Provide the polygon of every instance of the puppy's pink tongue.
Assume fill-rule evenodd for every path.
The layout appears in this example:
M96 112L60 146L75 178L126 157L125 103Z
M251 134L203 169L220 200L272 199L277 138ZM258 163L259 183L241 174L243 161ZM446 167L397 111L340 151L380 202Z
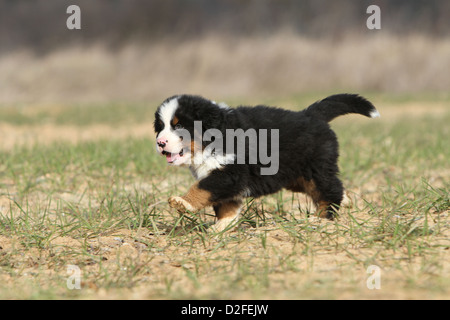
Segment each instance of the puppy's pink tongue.
M168 163L172 163L174 161L178 158L179 158L179 154L167 153L166 154L166 159Z

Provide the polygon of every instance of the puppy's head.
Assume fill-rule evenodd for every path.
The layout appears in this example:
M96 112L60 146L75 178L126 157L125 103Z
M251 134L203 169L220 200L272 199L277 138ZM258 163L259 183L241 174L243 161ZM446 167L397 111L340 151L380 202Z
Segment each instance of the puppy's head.
M171 97L165 100L158 108L155 114L154 128L157 135L156 140L156 149L160 154L165 156L168 163L172 165L190 165L195 152L199 150L203 150L205 146L202 140L202 136L205 131L210 128L216 128L220 125L221 113L221 108L213 102L198 96L181 95ZM194 139L200 140L194 142ZM196 122L197 126L193 123Z

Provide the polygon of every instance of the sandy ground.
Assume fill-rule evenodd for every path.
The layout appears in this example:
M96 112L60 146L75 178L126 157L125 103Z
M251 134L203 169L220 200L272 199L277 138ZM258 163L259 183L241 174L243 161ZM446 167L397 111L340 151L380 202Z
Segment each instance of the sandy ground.
M195 297L214 297L213 291L221 291L220 283L228 275L235 277L236 272L229 264L230 260L243 268L254 265L265 266L271 270L268 276L269 285L257 294L247 290L229 292L232 296L222 293L220 298L239 299L266 298L271 299L323 298L424 299L433 298L448 299L449 290L442 290L442 283L438 284L439 290L427 290L441 274L448 282L450 271L450 256L447 250L440 250L433 258L439 260L434 264L419 256L406 259L408 247L385 249L381 247L364 248L358 243L348 244L345 236L323 238L323 232L311 235L311 242L326 242L319 248L311 249L313 245L293 239L289 231L274 227L248 228L242 233L231 233L230 237L238 237L238 241L223 241L219 238L209 239L206 244L197 239L192 246L181 246L176 244L179 240L168 237L163 229L160 234L150 233L144 227L136 230L115 229L113 233L107 232L84 243L78 239L67 236L52 237L44 249L24 248L19 238L10 238L0 235L0 258L8 256L17 267L19 276L0 272L0 284L10 287L24 297L32 291L30 281L46 287L46 276L68 278L64 264L82 264L86 275L82 282L83 298L162 298L171 286L169 296L176 297L175 292L195 292ZM47 144L57 141L74 143L100 139L120 139L126 137L153 137L151 122L129 126L112 127L105 125L95 125L82 127L48 124L37 126L15 126L0 122L0 149L9 150L20 145ZM101 260L101 268L110 269L112 273L128 276L127 267L148 268L152 271L134 277L130 288L102 289L94 275L98 274L98 263L89 263L88 258L70 255L70 251L76 252L87 246L95 258ZM398 107L387 106L379 107L382 117L380 121L392 121L406 116L421 117L429 114L438 115L443 114L449 109L444 103L426 104L411 104ZM382 290L367 290L368 266L359 261L370 261L371 256L377 257L372 263L382 268ZM311 229L319 228L332 235L336 233L337 224L312 217L309 221ZM361 186L371 201L383 201L370 186ZM437 247L441 244L448 249L449 230L432 243ZM0 208L7 209L11 203L7 197L0 197ZM53 257L63 252L67 252L66 258L56 265ZM211 282L206 276L194 280L188 275L194 272L211 276ZM352 220L348 217L343 217L340 225L352 225ZM151 185L139 184L144 191L152 192ZM359 221L365 221L365 213L355 217ZM448 219L448 210L440 215L442 219ZM355 197L353 201L362 206L362 199ZM71 195L59 194L64 199L70 201ZM264 274L263 270L256 270L253 277L258 277L258 272ZM261 244L261 238L266 239L266 245ZM308 202L303 198L298 198L301 203ZM222 270L222 276L214 270ZM405 276L405 269L411 274ZM16 254L23 249L24 254ZM224 254L230 256L224 259Z
M81 284L83 298L98 298L102 299L125 298L137 299L146 298L155 299L167 297L167 282L172 287L170 297L184 297L235 299L313 299L317 298L360 299L449 299L448 290L443 290L442 275L449 275L450 256L443 252L433 258L437 261L425 262L422 257L406 258L408 248L387 249L375 246L369 249L356 243L351 246L346 245L347 237L338 237L329 242L322 238L324 229L331 234L336 231L333 223L310 219L310 228L320 228L322 232L312 236L308 244L297 241L286 231L271 227L244 229L239 241L218 239L194 240L192 246L180 246L177 239L167 237L164 233L159 235L148 232L145 228L133 231L122 229L91 239L86 243L70 237L55 237L47 245L46 249L22 248L19 240L0 236L0 254L6 255L22 250L23 254L14 256L14 263L17 267L17 275L0 272L0 279L3 286L10 286L12 291L27 292L31 280L40 283L44 289L48 288L47 277L69 278L64 264L82 265L83 279ZM128 277L127 268L147 268L148 271L134 276L125 288L103 288L97 276L99 272L98 259L103 270L109 270L113 279L118 273ZM239 283L239 272L234 264L244 268L256 268L247 275L246 281L260 281L258 277L267 277L268 287L254 292L247 290L245 282ZM363 264L364 259L381 269L381 289L371 291L367 285L370 274L367 264ZM229 285L228 276L237 282L236 287L228 293L222 291L223 281ZM78 257L69 253L80 251L85 245L94 258ZM447 231L434 245L445 244L450 235ZM64 260L55 264L54 256L66 252ZM196 281L186 275L190 272L201 274ZM260 245L262 233L266 242L265 246ZM229 237L237 237L236 232L230 232ZM265 268L271 269L267 276ZM348 247L343 251L339 246ZM344 219L341 224L350 222ZM438 289L430 290L434 285ZM371 261L370 256L377 257ZM323 244L315 246L315 242Z

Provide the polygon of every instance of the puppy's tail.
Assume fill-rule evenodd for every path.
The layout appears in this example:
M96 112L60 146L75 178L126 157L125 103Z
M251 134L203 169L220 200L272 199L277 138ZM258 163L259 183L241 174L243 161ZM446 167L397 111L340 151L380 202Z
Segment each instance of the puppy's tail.
M355 113L363 115L367 117L374 118L380 117L379 113L373 105L373 104L364 98L356 94L336 94L314 103L304 110L306 114L323 120L329 122L339 116L351 113Z

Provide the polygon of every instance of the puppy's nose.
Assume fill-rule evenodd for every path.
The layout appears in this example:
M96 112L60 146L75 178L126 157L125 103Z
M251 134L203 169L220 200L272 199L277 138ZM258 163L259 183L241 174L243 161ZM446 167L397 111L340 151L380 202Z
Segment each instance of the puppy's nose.
M157 144L159 147L164 148L166 145L168 141L169 140L167 140L164 138L161 138L157 139Z

